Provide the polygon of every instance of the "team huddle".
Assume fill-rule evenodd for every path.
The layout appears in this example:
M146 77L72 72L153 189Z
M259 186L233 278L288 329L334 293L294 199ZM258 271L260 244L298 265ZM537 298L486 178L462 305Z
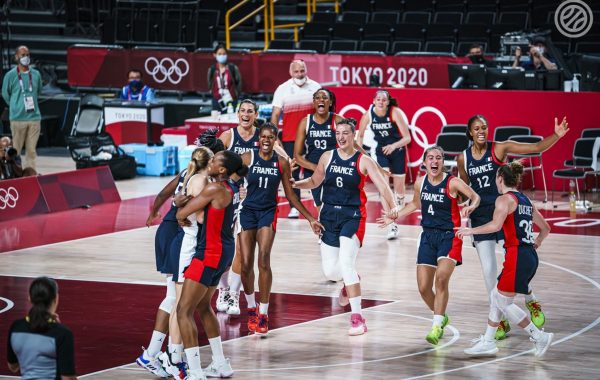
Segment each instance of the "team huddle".
M444 150L438 146L427 147L423 156L423 175L416 179L413 200L405 204L406 147L411 141L408 126L403 120L396 102L386 90L378 90L370 107L359 122L335 114L335 97L328 89L320 88L313 95L313 111L299 122L292 160L278 139L278 128L269 121L257 126L257 104L248 99L241 101L238 112L239 125L217 137L215 130L200 136L188 167L169 182L156 198L147 221L148 227L160 216L159 210L163 203L172 198L172 205L156 232L155 245L157 270L167 275L167 293L158 310L150 344L135 362L158 376L191 379L233 376L233 368L223 352L218 321L211 304L214 293L218 292L216 310L236 318L242 314L239 301L242 284L247 307L244 311L249 331L264 338L269 334L269 300L273 278L270 257L276 231L280 184L289 203L305 217L311 230L318 236L324 276L331 281L342 282L339 298L340 306L350 306L349 336L367 333L367 325L361 309L361 279L356 267L356 259L365 235L367 198L364 184L368 176L379 192L383 214L378 220L381 227L388 227L388 239L398 237L397 221L420 209L422 230L417 251L417 283L421 297L433 314L433 324L425 339L434 346L439 343L450 320L446 310L449 298L448 284L455 267L462 264L463 237L472 236L481 264L490 305L486 332L465 353L472 356L493 355L498 351L496 340L504 339L512 324L524 328L534 343L535 355L542 356L552 343L553 334L542 331L545 320L540 304L529 285L538 267L537 249L548 235L550 227L529 199L517 189L524 169L518 161L508 162L509 154L530 154L547 150L569 131L566 119L555 121L555 133L534 144L488 141L488 122L481 114L468 120L467 136L473 143L457 158L458 177L444 171ZM199 314L212 351L212 361L207 368L201 367L195 311ZM316 219L303 204L294 189L310 189L319 214ZM372 130L376 144L370 155L361 147L366 129ZM495 249L498 242L505 248L505 261L498 277ZM513 302L516 294L524 294L529 315ZM259 301L255 297L255 252L257 252ZM304 173L304 179L292 178L297 165ZM470 218L470 228L461 227L461 218ZM160 352L168 333L169 343L165 352ZM541 230L537 237L532 233L534 224Z

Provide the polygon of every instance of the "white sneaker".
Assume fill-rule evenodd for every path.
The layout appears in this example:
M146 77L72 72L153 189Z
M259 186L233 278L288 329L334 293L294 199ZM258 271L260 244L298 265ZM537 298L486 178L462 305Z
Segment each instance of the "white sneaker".
M393 223L389 226L387 237L388 240L392 240L397 238L399 234L399 228L397 224Z
M367 332L366 320L359 314L358 313L354 313L352 314L351 315L351 326L348 332L349 336L354 336L361 335Z
M494 340L489 341L485 339L483 335L478 338L473 340L472 342L475 343L471 348L464 350L464 353L470 356L476 357L483 356L487 356L494 355L499 351Z
M218 297L216 303L216 307L219 312L225 312L228 310L229 306L229 300L230 296L229 292L229 288L225 288L223 289L219 288L218 291Z
M219 362L215 361L214 356L213 359L209 366L203 369L204 374L208 377L227 378L232 376L234 372L230 364L229 357Z
M169 375L162 366L160 361L158 358L163 352L159 353L156 357L152 357L148 355L146 350L144 349L143 353L136 359L136 363L141 367L147 370L156 376L163 378L169 377Z
M539 338L535 339L530 337L530 339L534 344L535 352L535 356L540 357L544 355L550 346L553 340L554 334L552 333L547 333L542 330Z
M195 371L190 371L188 375L184 380L207 380L206 376L202 370L197 370Z
M288 213L288 218L293 219L297 219L299 216L299 212L296 208L292 207L290 210L289 215Z
M166 352L162 352L158 357L160 361L162 366L168 374L172 376L176 380L184 380L187 375L187 367L184 362L173 364L169 356Z
M237 316L239 316L241 311L240 308L239 303L239 299L240 293L238 292L234 292L230 291L229 294L228 303L228 307L226 311L228 315Z

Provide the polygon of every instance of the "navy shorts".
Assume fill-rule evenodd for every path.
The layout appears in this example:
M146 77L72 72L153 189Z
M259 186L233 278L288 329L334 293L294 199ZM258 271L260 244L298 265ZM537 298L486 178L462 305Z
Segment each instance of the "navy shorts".
M322 234L321 238L322 242L330 246L339 247L340 245L339 241L340 237L346 237L351 238L355 234L358 238L362 247L364 237L366 224L366 212L364 207L346 206L339 206L323 204L319 216L319 220L323 225L325 229Z
M426 228L424 229L420 236L420 241L417 258L417 264L427 265L437 267L439 258L449 258L456 261L456 265L462 265L462 240L455 236L454 231Z
M487 205L478 207L470 214L471 226L473 228L478 227L488 223L492 221L495 205ZM498 241L504 239L503 230L494 233L473 235L474 241L486 241L491 240Z
M257 230L263 227L267 227L271 226L275 232L276 229L278 208L279 207L275 206L276 207L265 210L255 210L244 207L242 207L239 213L239 218L241 227L243 231L256 229Z
M382 149L380 145L378 145L375 150L375 157L377 162L381 167L385 168L389 168L392 174L401 175L405 174L406 170L406 153L404 148L397 149L393 151L390 155L383 154Z
M322 195L322 192L323 184L322 184L317 187L313 189L310 190L313 198L314 203L316 207L320 207L323 204L321 199ZM304 169L304 178L308 178L312 176L313 173L314 172L308 169Z
M218 285L221 277L231 265L235 251L235 246L234 241L221 243L221 249L212 251L206 250L200 252L197 250L189 266L184 271L184 278L198 282L208 287L213 287Z
M175 250L179 251L183 236L183 231L175 219L175 215L177 208L172 207L165 216L163 220L160 224L156 232L155 239L155 258L157 271L166 274L172 274L173 267L171 264L171 252Z
M497 286L498 290L511 293L518 293L525 294L529 293L529 284L536 272L539 262L537 254L533 246L515 246L506 248L505 258L502 271L498 277L498 282Z

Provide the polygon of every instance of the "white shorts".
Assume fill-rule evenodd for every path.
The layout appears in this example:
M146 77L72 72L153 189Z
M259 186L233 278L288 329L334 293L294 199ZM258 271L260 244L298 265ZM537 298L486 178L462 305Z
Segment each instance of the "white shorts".
M177 282L180 283L184 282L183 272L185 268L189 266L194 255L196 250L197 240L197 236L191 234L185 233L183 238L181 247L179 260L178 271Z

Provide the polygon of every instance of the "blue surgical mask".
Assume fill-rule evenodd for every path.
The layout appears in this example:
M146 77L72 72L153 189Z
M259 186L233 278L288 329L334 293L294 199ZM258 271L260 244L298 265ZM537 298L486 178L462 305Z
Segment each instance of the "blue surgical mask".
M129 82L129 86L133 91L137 91L141 89L143 86L142 81L138 80L133 80Z
M227 61L227 55L217 55L216 58L217 62L221 64L225 64Z

